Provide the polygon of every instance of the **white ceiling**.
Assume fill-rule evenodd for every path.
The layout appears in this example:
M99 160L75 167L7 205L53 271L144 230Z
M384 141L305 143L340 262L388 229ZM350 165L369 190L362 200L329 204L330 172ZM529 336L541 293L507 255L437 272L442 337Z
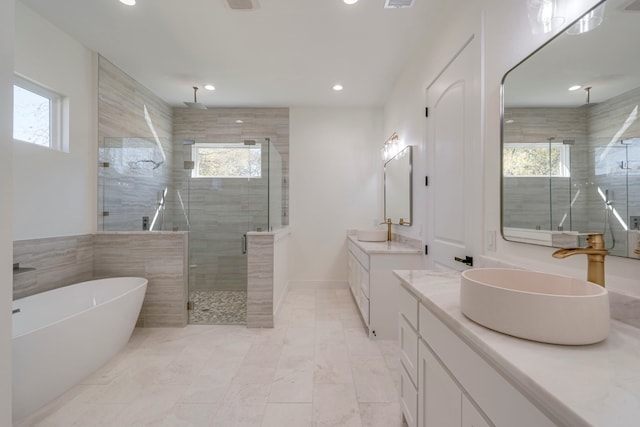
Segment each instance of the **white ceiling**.
M384 0L361 0L354 5L345 5L342 0L259 0L260 8L250 11L235 11L227 8L225 0L137 0L137 6L125 6L117 0L20 0L51 22L91 49L101 54L170 104L177 106L193 99L192 86L199 86L198 101L209 106L253 106L258 107L313 106L382 106L400 72L424 38L430 22L434 21L444 0L416 0L410 9L384 9ZM343 92L335 92L330 88L338 82L344 86ZM217 89L211 92L201 89L208 82Z

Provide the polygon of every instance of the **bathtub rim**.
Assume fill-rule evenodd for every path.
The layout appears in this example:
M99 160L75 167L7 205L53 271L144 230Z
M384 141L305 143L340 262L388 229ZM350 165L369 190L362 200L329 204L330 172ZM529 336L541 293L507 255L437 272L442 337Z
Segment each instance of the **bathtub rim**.
M117 277L111 277L95 279L85 281L64 286L28 296L12 301L12 309L18 308L13 305L14 304L21 300L35 296L44 294L48 292L53 292L64 289L85 285L91 282L98 282L107 281L115 279L138 279L144 282L136 285L130 289L111 298L105 300L99 304L95 305L62 317L53 322L44 325L27 331L17 335L13 335L13 326L12 329L12 340L17 339L44 329L53 325L55 325L86 312L94 309L100 305L107 304L113 301L129 294L137 291L142 287L146 287L148 284L148 279L137 276L121 276Z

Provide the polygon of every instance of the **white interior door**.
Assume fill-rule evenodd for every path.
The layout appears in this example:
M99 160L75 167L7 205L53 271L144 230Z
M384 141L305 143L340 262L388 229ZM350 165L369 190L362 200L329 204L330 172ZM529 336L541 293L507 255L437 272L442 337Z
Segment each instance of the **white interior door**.
M472 38L427 89L427 104L429 111L427 122L427 133L429 176L427 219L430 231L427 238L435 268L463 270L472 266L462 262L477 253L480 247L482 219L482 161L480 117L480 92L479 88L480 68L479 42Z

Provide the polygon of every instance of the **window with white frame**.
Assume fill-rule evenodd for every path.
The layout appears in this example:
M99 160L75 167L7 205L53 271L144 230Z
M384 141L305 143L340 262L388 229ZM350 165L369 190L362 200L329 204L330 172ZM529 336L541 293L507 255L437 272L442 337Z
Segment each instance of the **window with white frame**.
M503 148L503 175L513 177L570 177L570 145L559 142L551 143L504 143Z
M13 119L13 140L30 143L41 146L59 150L63 150L63 96L28 80L16 76L14 86Z
M242 143L196 143L193 148L192 152L192 156L194 163L193 177L208 178L261 178L261 144L249 145Z

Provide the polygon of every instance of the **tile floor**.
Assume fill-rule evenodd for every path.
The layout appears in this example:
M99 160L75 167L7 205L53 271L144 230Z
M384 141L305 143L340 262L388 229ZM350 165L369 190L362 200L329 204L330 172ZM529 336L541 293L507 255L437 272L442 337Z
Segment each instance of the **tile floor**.
M183 329L136 329L128 345L111 362L56 400L22 422L18 426L118 426L219 426L230 427L253 426L301 427L306 426L363 426L398 427L403 426L397 391L400 367L397 346L394 341L370 341L365 333L356 307L348 289L329 290L293 289L287 295L273 329L250 329L240 326L215 326L191 325Z

